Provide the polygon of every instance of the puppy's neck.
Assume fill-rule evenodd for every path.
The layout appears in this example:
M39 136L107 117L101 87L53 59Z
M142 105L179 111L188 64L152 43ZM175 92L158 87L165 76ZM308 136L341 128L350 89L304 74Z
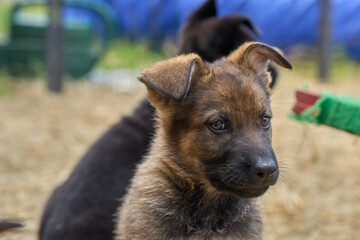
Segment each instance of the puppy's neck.
M180 148L174 139L169 139L169 137L166 133L163 128L157 128L157 133L155 137L153 142L151 151L149 155L156 161L160 164L160 168L168 175L171 176L171 181L181 182L181 183L189 186L193 186L197 185L200 186L204 193L217 195L217 192L205 178L204 173L197 168L194 168L194 164L196 164L196 159L193 159L182 152Z
M239 229L247 227L255 221L261 223L261 217L254 200L250 199L242 198L216 190L205 178L202 173L193 168L188 164L195 159L188 159L171 146L163 136L164 132L159 129L158 133L152 148L149 160L157 162L157 171L162 185L166 186L167 192L163 193L160 199L163 206L167 206L166 221L175 222L178 227L179 232L175 233L180 235L184 233L191 234L197 234L201 232L207 236L214 234L224 234L236 225Z

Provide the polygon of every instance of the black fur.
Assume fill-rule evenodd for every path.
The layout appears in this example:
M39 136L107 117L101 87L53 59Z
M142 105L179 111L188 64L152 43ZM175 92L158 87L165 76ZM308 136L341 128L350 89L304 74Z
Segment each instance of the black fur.
M216 13L215 0L209 0L203 5L189 16L187 22L182 28L179 35L179 54L184 54L193 52L199 54L204 61L212 62L226 55L227 55L243 43L247 41L253 41L255 35L259 36L260 32L248 17L238 14L236 14L221 18L216 17ZM271 89L275 85L278 74L276 67L270 64L268 70L271 74L272 81L270 87Z
M40 239L58 240L81 239L93 240L106 239L112 239L114 224L113 220L121 197L125 194L126 188L132 176L136 165L145 153L154 130L153 125L153 117L154 110L151 106L148 100L143 100L140 105L131 116L125 118L107 131L89 150L81 160L65 183L55 190L46 206L41 224L40 233Z
M204 61L212 62L226 55L227 55L239 46L246 41L250 41L254 40L253 35L257 35L260 33L250 19L242 15L236 14L221 18L216 17L215 0L209 0L203 5L189 16L187 21L181 30L179 36L179 54L193 52L199 54Z
M124 195L129 182L137 164L145 154L154 131L153 124L153 114L154 110L147 100L143 100L135 112L130 116L125 118L108 130L89 150L80 161L68 179L54 191L45 208L41 223L39 235L40 240L77 240L81 239L92 240L109 240L113 237L115 214L121 199ZM238 27L243 24L249 27L248 19L241 16L224 18L216 18L215 0L209 0L189 17L186 26L180 35L180 42L187 43L179 45L179 53L197 52L203 58L209 61L213 61L227 54L244 42L253 38ZM209 32L204 32L196 27L203 22L211 23ZM201 41L205 41L204 45L199 49ZM199 35L202 40L197 40L196 35Z
M2 232L12 229L16 228L20 228L24 226L23 225L16 221L12 220L0 220L0 232Z

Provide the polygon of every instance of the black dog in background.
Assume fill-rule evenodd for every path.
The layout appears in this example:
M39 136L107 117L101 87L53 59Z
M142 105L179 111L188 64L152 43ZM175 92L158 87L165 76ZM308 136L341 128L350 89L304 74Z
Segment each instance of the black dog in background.
M247 17L236 14L221 18L218 18L216 10L215 1L207 1L204 5L195 12L189 16L185 24L180 30L178 46L179 48L179 53L190 53L194 52L201 56L202 59L207 61L212 62L224 56L226 56L244 42L247 41L254 40L253 35L260 35L259 31Z
M260 36L260 32L252 22L250 19L242 15L236 14L221 18L217 18L216 6L214 0L210 0L188 17L187 21L180 31L178 47L179 47L179 54L185 54L193 52L198 54L204 61L212 62L222 57L227 55L244 42L254 40L253 35ZM267 70L270 72L272 80L269 87L271 88L275 85L278 73L275 67L271 62Z
M136 167L146 152L154 132L154 109L145 98L131 116L125 117L118 123L111 127L98 141L94 143L75 168L67 180L53 192L45 208L41 223L39 235L39 240L77 240L81 239L92 240L112 240L115 227L115 215ZM189 16L187 22L180 32L179 54L194 52L199 54L204 60L213 61L227 54L244 42L254 40L249 32L257 33L256 29L248 18L238 15L222 18L216 17L215 0L209 0Z

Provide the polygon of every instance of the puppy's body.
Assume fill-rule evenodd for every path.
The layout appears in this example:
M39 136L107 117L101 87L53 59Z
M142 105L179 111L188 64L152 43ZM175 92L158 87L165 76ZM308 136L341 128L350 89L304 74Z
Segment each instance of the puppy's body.
M154 140L154 146L162 146L153 148L149 158L138 166L138 171L135 176L120 215L119 239L145 240L149 239L173 239L180 240L191 239L195 240L214 239L222 240L239 239L245 240L260 239L262 230L261 217L259 210L255 203L249 199L239 199L235 196L217 193L202 183L190 169L177 166L171 164L182 160L176 158L166 143L160 137Z
M275 49L260 43L246 43L226 58L211 64L204 62L195 54L184 55L158 63L144 71L140 79L147 87L151 103L155 106L158 116L158 127L151 151L143 163L139 165L119 214L117 240L140 239L261 239L262 226L260 213L253 198L260 196L277 180L279 174L276 157L271 146L271 127L270 123L271 113L269 95L271 79L267 69L268 59L272 60L284 67L291 68L287 60Z
M67 180L53 192L46 206L42 217L39 234L40 240L52 240L61 239L72 240L85 239L108 240L112 239L115 225L114 218L119 201L124 195L135 168L147 151L151 136L154 134L153 119L154 109L145 98L131 116L123 119L110 128L97 142L93 144L79 162ZM232 31L225 35L217 32L227 24L220 18L216 18L215 0L209 0L191 15L186 26L180 37L183 44L179 46L179 53L190 52L197 52L203 57L210 61L217 59L225 55L241 43L252 39L245 37L235 44L220 45L221 43L203 46L200 52L192 46L191 39L200 34L202 39L210 41L214 38L232 41L233 33L242 32L238 25L231 25ZM194 32L190 26L204 22L208 22L209 18L212 24L218 22L217 27L213 29L209 28L207 34L200 31ZM205 52L211 52L212 59L207 58Z

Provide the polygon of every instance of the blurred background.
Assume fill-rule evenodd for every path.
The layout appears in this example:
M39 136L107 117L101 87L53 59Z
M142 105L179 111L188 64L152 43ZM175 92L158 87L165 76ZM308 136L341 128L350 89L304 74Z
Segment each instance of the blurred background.
M204 0L37 0L29 1L1 0L0 5L0 219L7 218L22 220L24 228L0 234L1 239L35 239L42 210L53 189L67 178L73 167L88 148L100 135L123 116L130 113L147 92L136 79L142 68L149 66L155 62L175 55L177 31L190 13L204 2ZM294 121L288 117L295 102L295 91L305 86L316 91L320 90L360 98L360 0L276 0L218 0L217 5L218 14L224 16L234 13L241 13L251 18L262 34L257 40L279 47L286 53L293 65L294 71L282 71L272 96L274 116L273 125L273 143L280 163L281 181L259 200L264 212L265 239L358 239L360 235L360 145L359 136L327 126Z

